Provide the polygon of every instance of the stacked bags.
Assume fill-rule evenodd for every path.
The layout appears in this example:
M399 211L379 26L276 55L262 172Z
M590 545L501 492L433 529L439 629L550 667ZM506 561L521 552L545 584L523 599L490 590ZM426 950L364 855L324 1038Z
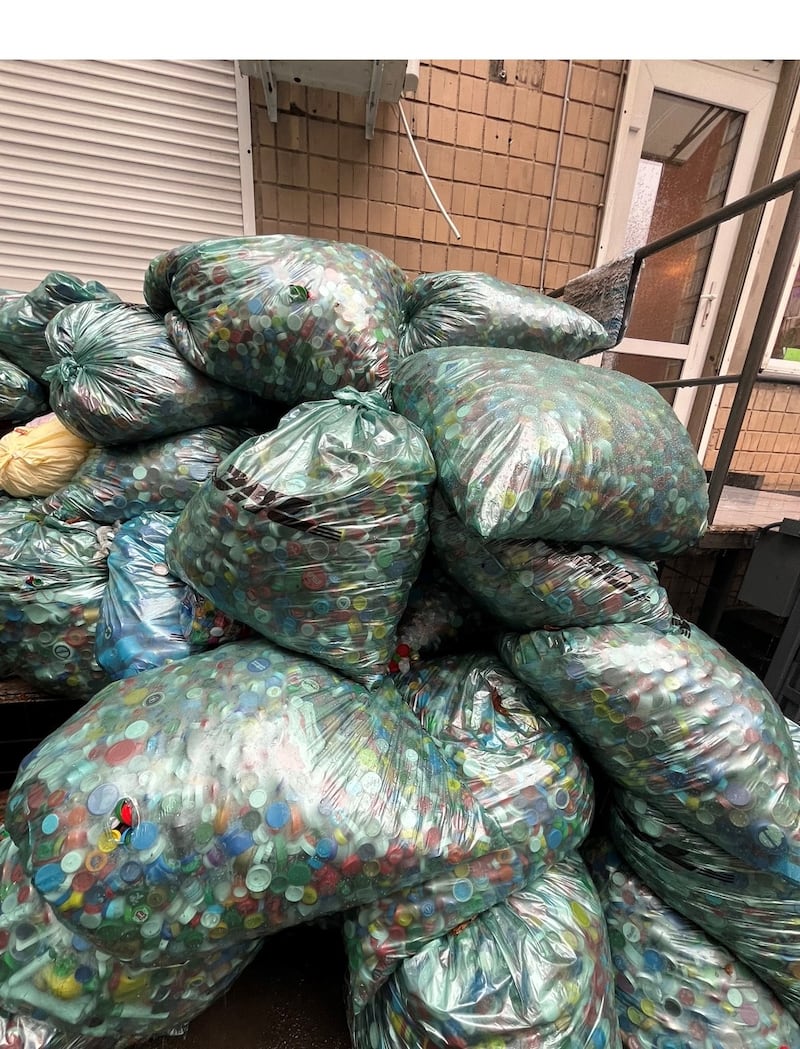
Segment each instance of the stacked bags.
M588 760L608 781L676 827L795 892L798 768L786 723L759 685L697 629L674 617L652 560L681 553L703 536L707 506L705 477L687 435L662 397L633 378L577 364L606 337L587 315L479 275L434 275L410 285L390 260L356 247L283 236L184 245L153 260L145 279L149 326L161 324L179 356L213 382L264 399L248 431L209 426L198 432L227 435L178 490L180 434L114 442L112 425L68 486L28 505L46 527L106 527L133 568L133 538L158 539L143 559L193 606L193 631L208 614L221 632L214 652L192 652L171 604L151 668L116 654L113 681L24 761L9 800L8 829L25 875L58 924L147 977L141 986L139 1036L166 1023L151 989L168 983L175 965L222 950L237 953L290 925L332 915L340 919L351 968L348 1016L356 1049L390 1046L673 1047L688 1035L722 1045L735 1026L705 995L694 1027L645 995L625 998L655 957L652 953L620 955L614 907L585 843L597 805ZM755 1006L763 1036L796 1041L792 1022L764 986L741 979L725 991ZM126 309L92 302L54 319L51 336L82 315L133 317ZM140 642L141 626L109 611L109 642ZM26 1001L3 999L0 1008L10 1024L42 1020ZM625 892L634 914L621 927L638 929L657 906L639 893ZM98 914L87 896L102 895L109 905ZM88 384L73 403L92 402Z

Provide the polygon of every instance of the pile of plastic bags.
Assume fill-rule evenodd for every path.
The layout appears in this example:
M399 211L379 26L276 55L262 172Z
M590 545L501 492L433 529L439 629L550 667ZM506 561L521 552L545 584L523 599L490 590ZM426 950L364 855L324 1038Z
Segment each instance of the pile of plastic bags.
M260 950L279 945L282 929L325 918L339 926L349 968L347 1016L355 1049L651 1049L800 1046L800 956L794 930L800 879L800 740L760 682L701 631L674 615L653 562L696 545L706 528L707 483L687 433L658 393L630 377L579 363L608 339L604 327L576 308L479 273L429 274L410 281L391 260L359 246L280 236L185 244L154 259L144 276L146 309L61 275L47 304L42 290L0 298L0 354L7 343L63 428L86 446L67 477L0 498L0 672L76 698L76 713L24 760L10 792L0 856L0 1040L36 1049L116 1049L184 1025L216 999Z

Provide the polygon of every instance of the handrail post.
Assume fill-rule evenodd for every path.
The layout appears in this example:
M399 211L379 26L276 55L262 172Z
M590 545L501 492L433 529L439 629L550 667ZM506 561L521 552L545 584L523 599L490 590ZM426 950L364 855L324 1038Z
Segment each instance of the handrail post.
M755 382L768 346L768 341L786 284L790 275L800 232L800 183L796 183L794 187L775 254L730 412L709 482L709 525L713 522Z

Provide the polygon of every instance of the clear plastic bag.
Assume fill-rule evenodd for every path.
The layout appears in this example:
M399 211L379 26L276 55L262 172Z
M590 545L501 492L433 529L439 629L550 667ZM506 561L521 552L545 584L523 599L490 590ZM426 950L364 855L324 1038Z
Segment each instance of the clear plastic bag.
M704 930L711 938L727 947L774 991L785 1007L800 1021L800 897L797 885L767 871L758 870L662 815L658 810L625 791L617 791L611 813L610 833L623 860L665 903Z
M595 888L580 858L573 856L560 861L506 900L431 943L401 966L366 1009L349 1020L355 1049L493 1049L621 1049L615 1006L613 970L602 909Z
M0 421L8 423L24 423L47 412L49 407L48 396L45 388L32 377L10 361L0 357ZM0 308L3 303L0 298Z
M713 1047L732 1049L791 1049L800 1044L800 1027L765 985L723 946L712 942L700 929L669 908L638 879L608 843L600 841L585 852L602 903L616 975L615 995L623 1045L646 1049Z
M138 964L168 965L353 907L452 869L463 859L485 855L509 845L494 821L480 806L391 685L374 693L323 666L259 639L233 643L109 685L26 757L9 793L6 824L34 884L63 924L117 958ZM93 875L81 901L67 894L75 861ZM90 918L94 893L114 903L97 918ZM59 826L73 828L75 842L56 832Z
M371 687L386 673L395 645L396 629L428 544L427 513L436 471L429 448L418 429L393 412L379 394L341 390L330 401L308 402L287 413L273 433L251 439L230 456L187 506L166 543L169 569L224 612L284 647L311 656Z
M267 415L266 404L259 409L251 395L211 379L186 362L170 342L163 320L146 307L122 302L92 301L66 307L47 325L46 338L54 362L43 374L49 385L50 407L69 429L92 443L107 445L129 444L212 426L254 426L259 413Z
M71 432L53 413L16 427L0 439L0 488L14 498L22 498L48 495L67 484L85 460L92 448L92 444Z
M459 347L421 351L401 361L394 373L391 394L396 409L424 431L437 463L439 490L467 527L487 540L535 538L569 542L607 543L647 558L677 553L696 543L705 531L708 502L706 478L688 434L659 392L625 374L522 351Z
M112 524L130 519L145 511L179 513L197 491L211 476L218 465L243 442L252 436L252 431L219 427L210 427L126 446L94 448L69 483L47 497L35 500L33 506L38 513L65 522L93 521L106 524Z
M252 941L190 959L180 964L161 968L131 965L90 944L84 937L59 922L51 906L43 900L24 869L16 846L0 827L0 1045L28 1049L117 1049L138 1044L192 1020L228 989L262 946ZM90 888L91 876L82 864L70 870L70 894L81 898ZM141 908L146 908L148 891L143 889ZM49 814L50 822L58 820L57 811ZM21 1042L12 1040L14 1027Z
M663 634L645 626L630 624L504 636L501 646L502 660L582 739L588 753L614 782L656 806L661 812L746 862L800 883L800 766L781 710L756 676L697 627L686 624Z
M594 811L593 778L568 733L511 673L493 655L475 654L428 660L396 678L397 689L485 811L491 815L513 847L469 864L466 860L458 871L410 890L389 894L363 907L344 923L351 975L351 1000L353 1008L363 1007L402 959L418 952L429 941L482 912L578 848L587 835Z
M6 300L0 299L0 353L36 379L42 381L44 371L54 362L45 335L47 325L58 312L70 304L97 299L119 301L119 297L96 280L85 282L67 273L55 270L45 276L37 286L23 294Z
M540 293L479 272L447 271L420 275L411 283L405 301L404 320L399 338L402 357L429 348L448 346L486 346L495 348L540 352L573 361L597 351L608 341L604 326L587 314L573 306Z
M85 699L108 683L108 678L95 659L95 633L107 574L105 538L94 525L71 526L45 521L31 511L27 500L16 500L0 507L0 649L5 669L48 694L62 694L70 698Z
M376 390L385 393L392 367L398 356L398 334L406 275L388 258L364 246L288 235L273 235L207 241L177 247L152 259L145 276L144 291L147 303L164 317L173 343L191 364L212 377L262 397L292 406L308 400L327 399L334 390L350 386L362 391Z
M659 584L655 565L609 546L569 544L533 539L485 540L463 525L438 490L434 492L429 520L432 547L445 571L503 628L524 632L544 627L588 626L606 623L639 622L660 628L669 626L673 614L666 592Z
M202 631L200 613L191 588L170 574L166 562L166 542L178 519L178 515L153 512L142 514L121 525L114 535L108 557L109 579L103 594L96 637L96 658L111 680L129 677L186 657L225 641L236 640L245 634L247 628L218 613L203 612L213 621Z

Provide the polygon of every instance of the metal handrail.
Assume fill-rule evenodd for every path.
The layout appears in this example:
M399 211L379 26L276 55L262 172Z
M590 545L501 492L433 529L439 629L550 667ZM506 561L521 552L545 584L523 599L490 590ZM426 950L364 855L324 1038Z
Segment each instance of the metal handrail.
M675 388L737 382L737 388L709 482L709 525L713 522L744 419L747 407L764 357L783 290L790 275L800 233L800 169L635 250L633 254L633 264L623 316L627 318L631 310L639 269L646 258L771 201L791 191L792 195L741 372L735 376L709 376L693 379L650 383L655 388ZM560 297L566 289L566 285L548 294L552 297Z

